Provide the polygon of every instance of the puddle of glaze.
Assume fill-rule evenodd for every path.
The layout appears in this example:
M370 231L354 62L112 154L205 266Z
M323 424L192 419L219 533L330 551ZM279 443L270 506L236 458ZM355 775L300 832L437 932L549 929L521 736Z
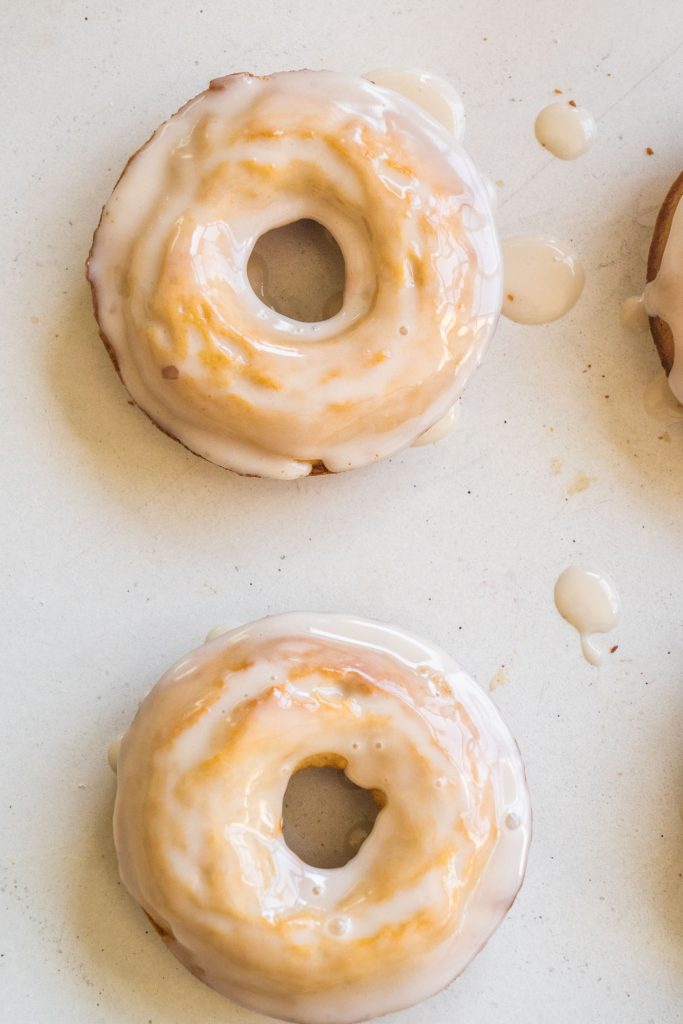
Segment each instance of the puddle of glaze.
M450 434L455 427L460 417L460 405L456 402L445 416L421 435L417 440L413 442L413 447L428 445L438 442Z
M582 266L570 251L554 240L536 236L516 236L502 241L504 271L504 294L502 312L508 318L521 324L542 324L549 323L565 315L576 303L584 286L585 276Z
M664 424L671 424L683 421L683 407L678 401L671 390L665 373L661 371L646 386L643 397L643 402L647 414L657 421Z
M418 105L442 124L460 141L464 138L465 126L465 114L463 102L457 90L446 80L429 72L411 69L388 68L366 72L363 77L383 88L392 89Z
M582 654L591 665L598 666L601 662L601 653L590 638L595 634L609 632L617 624L619 612L619 598L614 586L607 578L595 572L578 567L571 566L562 573L555 584L554 595L555 604L560 615L576 629L580 635Z
M627 329L634 332L641 332L648 329L649 323L648 315L644 305L642 295L632 295L625 299L621 306L620 313L621 324Z
M545 107L538 115L535 122L535 135L539 144L557 158L564 160L573 160L584 154L591 145L596 133L596 123L591 113L583 108L564 102L555 102Z

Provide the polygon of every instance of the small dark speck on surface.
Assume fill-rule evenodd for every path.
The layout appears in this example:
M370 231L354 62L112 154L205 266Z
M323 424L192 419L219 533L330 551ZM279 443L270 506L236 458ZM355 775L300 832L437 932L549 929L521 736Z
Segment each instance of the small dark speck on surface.
M646 155L650 156L654 154L654 150L651 147L647 146L645 150Z
M610 654L611 654L615 653L618 649L618 645L613 645L610 649Z
M575 101L573 100L571 100L567 103L571 106L575 108L577 105Z

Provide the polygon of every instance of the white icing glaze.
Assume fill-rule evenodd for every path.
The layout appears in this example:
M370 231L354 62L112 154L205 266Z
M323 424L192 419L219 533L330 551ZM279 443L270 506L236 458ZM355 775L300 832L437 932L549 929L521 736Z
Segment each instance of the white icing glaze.
M115 774L117 770L118 761L122 739L122 737L119 737L111 742L108 748L107 755L108 765Z
M619 611L619 598L613 584L606 578L595 572L573 566L565 570L557 580L554 592L555 603L560 615L580 633L582 654L592 665L597 666L601 661L601 653L590 638L597 633L605 633L613 629L617 622Z
M502 244L504 271L504 294L502 312L508 318L516 322L526 324L543 324L551 322L563 316L574 306L582 291L585 278L583 267L571 253L557 241L537 236L519 236L503 240Z
M644 407L649 416L661 423L671 424L683 421L683 407L677 400L669 386L667 378L659 371L646 387L643 396Z
M677 400L683 403L683 357L680 350L683 345L683 202L679 201L673 216L667 241L662 256L656 278L646 285L643 295L643 301L649 317L658 317L667 323L672 333L674 341L674 361L668 377L669 385Z
M448 412L445 416L416 440L413 443L413 447L429 445L438 442L446 437L453 431L459 420L460 416L460 406L457 402Z
M622 304L620 311L620 319L623 326L629 330L637 333L648 329L648 316L644 305L642 296L633 295L626 298Z
M492 210L495 210L498 204L498 190L496 186L490 178L484 176L483 180L487 193Z
M590 146L596 133L596 123L591 113L583 108L564 102L555 102L545 107L538 115L535 122L535 133L537 141L554 156L563 160L573 160L585 153Z
M205 643L208 643L221 636L239 627L242 624L232 620L231 622L219 624L211 629L207 634L205 638Z
M240 74L219 80L165 123L129 163L102 214L88 268L101 327L131 395L156 423L192 450L218 464L246 473L290 479L308 474L318 461L334 472L363 465L405 448L448 412L482 356L499 315L502 279L499 248L485 185L453 136L411 101L367 81L327 72L305 71L260 78ZM247 264L256 240L271 229L309 217L332 232L346 260L343 308L329 320L309 324L291 320L262 304L248 283Z
M399 629L338 615L294 614L268 618L236 629L188 655L168 671L143 702L120 748L114 828L121 878L135 898L166 933L171 950L209 985L257 1011L308 1024L346 1024L408 1006L442 988L462 971L503 918L522 881L530 837L530 805L519 751L490 699L446 654ZM282 834L282 802L289 778L299 765L339 758L349 778L364 789L380 789L387 799L358 854L341 868L308 867L287 847Z
M363 77L378 86L392 90L402 95L420 107L437 120L461 142L465 132L465 113L463 101L456 89L444 78L423 70L400 68L386 68L365 73Z

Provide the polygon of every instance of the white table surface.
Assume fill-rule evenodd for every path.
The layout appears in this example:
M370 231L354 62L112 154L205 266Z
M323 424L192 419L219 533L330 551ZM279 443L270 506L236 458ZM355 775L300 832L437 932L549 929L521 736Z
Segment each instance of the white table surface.
M642 392L658 370L650 339L625 333L618 324L620 300L643 283L649 213L682 167L683 9L680 0L576 0L288 2L3 2L0 79L3 148L0 223L4 293L0 318L5 471L2 536L9 585L3 593L2 912L0 1017L9 1024L164 1024L262 1021L209 991L176 964L118 883L110 827L114 783L105 750L162 670L217 622L300 608L353 612L404 625L447 647L486 687L502 664L507 681L493 694L525 756L535 813L535 834L525 887L507 920L461 979L434 999L392 1018L398 1024L672 1022L683 1020L683 706L682 563L683 425L666 428L645 414ZM238 478L186 453L130 406L97 336L82 266L99 211L128 155L181 103L223 72L307 67L350 71L409 63L445 74L462 92L468 113L466 144L484 173L499 181L501 232L540 231L570 240L585 262L588 283L576 311L558 324L533 329L502 322L485 363L466 393L460 426L449 440L346 475L285 484ZM581 660L577 637L555 612L551 595L556 575L574 561L611 573L624 599L616 650L597 671ZM594 112L600 131L592 151L574 164L555 161L533 141L533 119L556 87ZM594 478L587 490L568 494L578 473Z

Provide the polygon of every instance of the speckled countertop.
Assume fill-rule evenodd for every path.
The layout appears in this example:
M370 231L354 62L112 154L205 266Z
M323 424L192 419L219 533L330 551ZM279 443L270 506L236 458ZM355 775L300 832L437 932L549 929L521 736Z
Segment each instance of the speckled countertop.
M671 1024L683 1018L683 642L683 428L649 418L642 399L658 363L648 337L626 334L619 325L619 302L641 285L653 211L682 165L683 11L680 1L575 3L374 2L264 3L6 3L0 16L5 47L0 74L4 145L0 223L4 293L0 320L5 474L2 533L7 578L2 600L5 647L2 760L0 1003L7 1022L67 1024L237 1024L261 1020L202 987L171 958L118 884L109 825L114 787L105 750L163 669L220 621L303 607L352 612L402 624L448 648L494 695L525 755L535 814L535 834L526 884L506 922L458 983L431 1000L392 1019L403 1024L546 1024ZM353 474L282 484L237 478L190 455L158 432L129 403L97 338L82 267L100 207L127 157L169 113L218 74L309 66L360 72L373 67L410 64L443 73L463 93L467 111L467 146L484 173L499 182L501 233L542 231L570 241L585 262L588 284L574 313L554 325L533 329L502 322L486 361L465 396L460 424L450 439ZM553 609L553 581L571 561L608 571L623 596L621 623L600 671L582 661L576 636ZM598 121L598 138L590 152L572 165L555 161L533 141L533 120L557 88L590 109Z

